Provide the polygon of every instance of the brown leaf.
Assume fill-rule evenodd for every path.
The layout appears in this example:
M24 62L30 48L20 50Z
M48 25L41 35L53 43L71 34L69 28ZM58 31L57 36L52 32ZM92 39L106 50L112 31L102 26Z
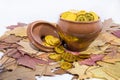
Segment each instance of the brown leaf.
M60 75L67 73L66 71L60 68L56 70L55 69L54 73Z
M115 30L117 31L113 31L112 34L119 38L120 38L120 30Z
M14 34L16 36L23 37L27 36L27 32L26 34L27 30L27 27L17 27L12 30L6 32L5 34L7 35Z
M8 29L12 30L17 27L23 27L27 25L27 24L19 22L18 21L17 25L12 25L5 27Z
M15 43L21 40L21 38L19 37L14 36L16 35L8 35L8 36L2 39L1 41L7 43Z
M56 74L51 71L55 70L56 68L60 68L60 65L58 63L54 63L52 64L48 64L50 65L46 64L46 66L45 71L43 75L50 76L54 76Z
M102 67L98 67L100 68L92 69L90 72L92 73L92 77L97 78L104 80L117 80L107 74L102 70Z
M106 53L107 51L107 54L103 59L102 61L111 63L115 63L116 61L120 61L120 53L118 51L119 48L116 46L112 46L105 51Z
M1 60L0 58L0 63L2 68L3 66L3 72L5 68L6 71L6 69L9 70L14 70L16 68L17 64L16 65L16 60L7 56L3 56Z
M49 60L49 57L48 57L50 53L43 53L39 52L41 53L37 53L35 57L39 59L41 59L47 61Z
M102 60L105 55L103 54L93 54L89 57L91 58L89 58L78 62L82 65L86 65L91 66L96 65L96 62Z
M21 65L34 69L36 69L35 65L36 66L38 64L47 64L49 63L43 60L38 59L33 57L28 56L30 55L25 55L21 57L17 60L17 62L20 66Z
M115 23L114 24L112 18L110 18L106 20L103 22L103 27L102 32L110 32L114 30L119 30L120 25Z
M15 48L16 49L12 48L14 49L8 49L5 53L7 56L17 59L21 57L23 55L20 51Z
M21 50L29 54L28 55L33 55L33 54L36 54L36 53L41 52L35 49L30 44L29 42L21 41L16 44L19 44L20 46L23 46L21 48L18 49ZM23 47L23 48L22 48Z
M36 66L36 70L33 70L25 67L19 66L14 70L10 72L11 71L8 71L0 73L0 80L19 80L17 79L24 80L35 80L35 76L49 75L53 74L51 75L56 75L54 73L52 74L52 71L51 73L52 69L54 69L59 65L55 64L53 65L49 66L51 65L42 65Z
M103 62L98 62L98 64L102 66L102 69L105 73L114 78L114 80L119 80L120 78L120 71L119 73L120 67L120 62L114 63L116 64L111 64Z
M12 45L7 43L1 42L0 42L0 50L3 50L8 48Z
M90 76L85 74L87 70L89 67L90 66L85 65L81 65L77 62L74 62L73 64L75 67L66 71L70 72L71 74L75 74L79 75L79 79L84 79L90 77Z

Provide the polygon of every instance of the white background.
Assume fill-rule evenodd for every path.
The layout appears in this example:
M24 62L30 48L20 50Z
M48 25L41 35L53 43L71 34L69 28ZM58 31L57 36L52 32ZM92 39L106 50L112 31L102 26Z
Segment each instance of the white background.
M72 9L80 10L95 11L100 17L102 21L105 19L112 18L116 23L120 23L120 0L0 0L0 35L1 35L6 31L5 26L7 26L11 24L16 24L18 22L22 22L29 23L36 20L45 20L51 22L57 22L58 18L59 18L59 14L64 11L66 11ZM64 76L61 76L53 78L46 78L42 77L37 80L70 80L71 76L66 75L62 75ZM98 79L93 79L96 80Z

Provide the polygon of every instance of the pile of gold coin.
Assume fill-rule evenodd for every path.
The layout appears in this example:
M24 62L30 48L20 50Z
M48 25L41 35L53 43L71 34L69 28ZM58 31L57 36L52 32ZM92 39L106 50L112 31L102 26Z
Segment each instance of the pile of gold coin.
M61 19L72 21L78 21L83 22L96 21L100 18L99 17L96 13L91 11L89 12L88 12L84 10L79 10L81 11L75 10L71 10L69 11L63 12L60 17L61 17Z
M60 40L57 38L51 35L47 35L46 37L45 35L44 41L44 45L49 46L58 46L56 45L60 44Z
M54 52L49 54L49 58L55 61L61 62L60 63L61 68L66 70L72 68L72 63L78 60L87 58L90 56L88 55L74 55L67 51L62 45L58 45L60 42L61 41L57 38L51 35L47 35L46 37L45 35L44 42L45 40L44 44L47 46L54 46L55 48L54 47Z

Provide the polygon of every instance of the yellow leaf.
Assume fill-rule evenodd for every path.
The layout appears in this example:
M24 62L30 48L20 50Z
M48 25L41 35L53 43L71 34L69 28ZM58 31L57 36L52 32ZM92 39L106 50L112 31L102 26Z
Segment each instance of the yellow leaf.
M6 32L5 34L9 35L10 34L14 34L14 35L22 37L27 36L27 27L17 27L14 29Z
M86 65L81 65L77 62L75 62L73 63L74 67L75 68L73 68L66 70L72 74L76 74L79 75L79 79L84 79L85 77L89 77L85 74L86 72L86 70L90 67Z
M29 42L23 41L21 39L21 41L16 44L20 44L18 45L22 46L22 48L18 48L21 50L26 52L30 55L38 53L39 51L32 47Z

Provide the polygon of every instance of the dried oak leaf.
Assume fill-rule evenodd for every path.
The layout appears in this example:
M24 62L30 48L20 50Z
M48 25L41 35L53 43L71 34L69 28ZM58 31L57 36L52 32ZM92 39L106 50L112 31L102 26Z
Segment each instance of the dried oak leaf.
M0 50L3 51L5 49L10 48L11 44L6 43L2 42L0 42Z
M120 52L118 52L118 49L120 49L116 46L112 46L109 48L105 50L107 51L104 51L108 54L102 59L102 61L111 63L115 63L116 61L120 61Z
M19 48L19 50L21 50L27 53L29 54L27 55L32 55L38 53L39 52L40 54L40 51L36 50L38 49L33 48L29 42L26 42L21 40L21 41L16 44L18 44L23 47Z
M74 66L75 67L68 70L67 71L72 74L75 74L79 76L79 79L83 79L91 77L90 76L86 74L86 72L89 67L90 66L85 65L81 65L77 62L74 62L73 64Z
M36 65L39 64L48 64L48 62L43 60L32 57L28 55L25 55L21 57L17 60L17 62L20 66L21 65L25 66L29 68L36 69Z
M36 80L35 77L36 76L49 75L53 75L51 76L56 75L50 71L52 71L52 69L54 69L60 65L56 64L53 64L55 65L42 65L36 66L36 70L33 70L22 66L18 66L16 69L10 72L11 71L8 71L0 73L0 80L20 80L18 79L23 80Z
M15 70L17 66L16 61L15 59L9 57L4 55L0 60L1 67L3 68L3 72L5 70Z
M114 78L114 80L119 80L120 78L120 70L119 72L120 68L120 62L115 62L117 63L113 64L103 62L100 62L96 63L100 65L101 67L102 65L102 69L105 73ZM110 78L109 80L111 80Z
M104 80L117 80L107 74L102 70L102 67L98 67L98 68L90 70L91 73L93 78L98 78Z
M17 25L12 25L5 27L8 29L12 30L17 27L23 27L27 25L28 24L24 23L18 22Z
M18 59L26 53L24 51L24 54L19 51L18 49L14 48L13 49L9 49L5 52L5 56L6 55L15 59Z
M79 60L79 64L84 65L92 66L97 64L96 63L96 62L102 60L105 55L103 54L92 54L90 57L90 58L80 61Z
M5 34L7 35L14 34L16 36L22 37L26 37L27 35L26 31L27 33L27 27L17 27L12 30L6 32Z
M18 37L14 35L9 35L7 36L1 40L0 41L2 42L9 43L13 44L11 43L15 43L21 40L23 38L19 37Z
M47 61L49 60L49 57L48 57L50 53L42 53L42 55L40 51L40 53L38 52L35 56L36 58L41 59Z
M110 19L104 20L103 25L102 33L103 32L107 32L105 31L110 32L114 30L119 30L120 29L120 25L113 22L112 18L108 18Z

